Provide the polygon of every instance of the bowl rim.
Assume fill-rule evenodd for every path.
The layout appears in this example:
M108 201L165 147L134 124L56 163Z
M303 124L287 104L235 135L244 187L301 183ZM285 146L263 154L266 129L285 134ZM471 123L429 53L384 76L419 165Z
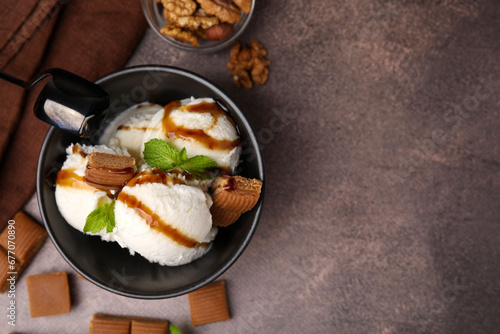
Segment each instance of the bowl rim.
M135 72L146 72L157 71L170 73L185 76L206 85L215 92L218 96L222 96L225 103L229 103L232 109L236 111L241 121L239 123L243 126L248 129L249 136L248 140L254 145L256 162L258 166L259 177L263 181L261 194L251 226L243 241L229 260L204 279L181 290L177 289L174 292L155 295L147 294L140 294L119 290L99 282L80 269L78 265L70 260L68 256L59 244L52 229L44 204L44 199L41 194L42 184L44 182L43 171L44 154L49 148L49 144L56 131L63 131L51 125L44 139L40 152L37 165L36 190L39 209L43 223L53 244L59 253L64 259L75 271L94 284L107 291L126 297L140 299L162 299L180 296L198 289L214 281L231 267L238 259L249 244L255 232L261 217L265 193L265 172L262 151L253 128L242 109L235 103L233 99L222 90L218 86L202 76L188 70L172 66L162 65L139 65L137 66L127 67L110 73L99 78L94 83L99 84L108 80Z
M242 13L246 16L244 21L240 27L237 32L233 33L230 37L220 43L213 46L205 47L195 47L187 43L177 42L171 39L164 35L157 29L155 24L152 20L153 13L150 11L149 6L151 2L156 2L153 0L142 0L142 7L144 15L150 27L162 40L175 47L181 50L193 52L203 53L207 53L219 51L226 48L232 43L244 32L248 25L252 17L255 8L256 2L255 0L252 0L252 6L250 11L248 14Z

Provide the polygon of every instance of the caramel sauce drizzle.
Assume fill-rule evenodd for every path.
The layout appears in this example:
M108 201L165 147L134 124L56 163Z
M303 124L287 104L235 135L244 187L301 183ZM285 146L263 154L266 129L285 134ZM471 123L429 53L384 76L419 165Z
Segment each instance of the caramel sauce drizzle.
M85 158L89 155L88 154L81 150L81 149L80 145L76 144L74 145L73 145L72 149L72 153L75 154L79 154L84 158Z
M231 150L240 145L240 140L239 138L233 141L227 140L217 140L213 138L200 129L187 129L181 126L175 124L170 116L171 112L175 109L181 107L181 101L177 100L167 104L164 108L163 129L168 138L172 138L193 139L207 147L214 150ZM195 113L210 113L214 120L213 125L217 124L218 118L221 116L227 117L234 126L234 121L226 114L218 104L214 102L211 103L205 102L194 105L190 105L182 107L182 111L187 111Z
M117 199L133 209L141 217L154 229L164 234L181 245L191 248L208 245L206 243L200 243L195 240L183 235L180 231L170 226L165 222L148 207L134 196L121 191ZM183 180L171 176L159 169L153 169L152 171L148 170L139 173L130 180L127 184L127 186L133 187L140 184L157 183L161 183L166 185L171 184L186 184Z
M136 185L150 183L161 183L167 185L172 183L174 184L181 184L185 185L186 183L182 180L178 178L172 177L163 171L155 168L152 171L148 170L143 171L135 175L132 179L128 181L127 186L132 187Z
M123 125L121 125L117 127L117 130L137 130L146 131L150 128L146 127L129 126Z
M74 170L63 170L61 169L57 175L56 181L56 185L61 186L72 187L78 189L85 189L97 191L99 190L95 188L88 184L84 181L84 177L74 173Z
M155 105L155 103L149 103L147 104L142 104L137 106L137 110L138 109L146 107L150 107Z
M180 231L170 226L165 222L149 208L140 201L135 196L121 192L118 196L118 200L122 202L132 209L141 217L146 220L147 224L151 226L154 229L164 234L176 242L186 247L193 248L202 245L206 245L206 243L199 243L195 240L183 235Z
M232 191L236 190L237 187L235 178L234 177L230 177L227 182L226 185L223 186L223 189L227 191Z

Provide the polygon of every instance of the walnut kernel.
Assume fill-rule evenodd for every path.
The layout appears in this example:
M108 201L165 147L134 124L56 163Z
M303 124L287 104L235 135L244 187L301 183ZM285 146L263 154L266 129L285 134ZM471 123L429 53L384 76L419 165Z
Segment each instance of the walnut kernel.
M205 10L207 14L214 15L219 18L222 22L233 23L239 21L241 17L241 13L240 9L233 4L230 0L197 0L201 7L201 8Z

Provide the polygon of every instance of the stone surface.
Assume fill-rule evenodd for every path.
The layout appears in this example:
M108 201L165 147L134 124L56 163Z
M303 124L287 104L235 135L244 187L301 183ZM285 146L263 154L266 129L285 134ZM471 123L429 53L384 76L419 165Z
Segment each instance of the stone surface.
M499 129L500 77L499 3L494 1L471 2L463 1L293 1L258 1L254 17L240 41L258 38L268 50L271 62L269 82L248 91L234 87L226 69L228 49L210 55L181 52L164 43L149 29L128 65L159 64L178 66L203 75L228 92L243 107L259 136L266 162L266 190L264 212L258 230L242 257L221 277L226 280L232 320L191 328L187 296L161 301L137 301L110 294L82 280L73 283L74 308L57 323L49 319L30 319L22 301L26 301L25 278L18 281L18 332L61 329L63 319L67 332L84 332L93 312L166 318L187 333L395 333L493 333L498 331L500 302L500 224L500 133ZM24 276L54 270L71 270L48 241ZM0 305L7 305L8 298L0 295Z

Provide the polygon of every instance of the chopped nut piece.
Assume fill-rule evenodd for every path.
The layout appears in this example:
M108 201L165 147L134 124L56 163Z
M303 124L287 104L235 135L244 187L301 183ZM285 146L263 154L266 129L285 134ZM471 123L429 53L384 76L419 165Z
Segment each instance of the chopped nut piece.
M127 156L93 152L89 156L87 167L85 171L85 182L94 187L105 191L112 190L118 190L129 180L134 176L135 158Z
M239 87L243 87L249 90L252 86L252 79L255 84L263 85L268 80L270 61L263 57L268 53L263 47L262 44L255 39L251 39L251 49L246 45L241 46L238 42L234 44L230 51L230 60L227 64L227 67L231 74L234 83Z
M197 0L201 7L201 8L205 10L207 14L214 15L219 18L223 22L234 23L240 20L241 16L241 11L229 0Z
M253 85L248 71L251 67L250 61L251 57L251 53L249 48L245 45L241 46L239 43L235 43L230 50L230 60L227 64L227 67L231 74L234 83L239 87L243 87L246 89L250 89Z
M255 39L251 39L250 43L251 47L252 58L262 58L267 55L267 51L265 50L263 46L259 41Z
M252 4L252 0L233 0L233 1L245 14L249 14L251 10Z
M163 13L166 20L168 21L169 25L174 25L179 28L187 28L190 30L195 30L199 28L207 29L218 24L219 23L219 19L215 17L201 16L196 15L192 16L180 16L166 9L165 8Z
M54 273L34 275L27 277L26 281L29 298L30 317L37 317L57 315L68 313L71 310L70 295L67 274L66 272L54 272Z
M184 30L180 28L170 24L165 26L161 29L161 33L174 38L182 42L188 42L192 45L196 47L199 46L199 42L194 33L190 31Z
M231 318L229 312L226 292L225 281L217 281L188 294L188 298L190 306L192 325L196 326L221 321L229 320Z
M183 16L189 16L193 14L196 10L197 6L196 2L193 0L161 0L163 6L167 11L175 13L176 15Z
M234 67L235 68L230 68L228 64L228 69L230 69L232 75L233 81L238 87L242 87L246 89L251 89L253 85L249 74L247 70L246 70L240 66Z
M271 61L260 58L254 58L253 60L251 74L252 79L254 83L258 85L264 85L268 78L269 72L268 66L269 66Z

